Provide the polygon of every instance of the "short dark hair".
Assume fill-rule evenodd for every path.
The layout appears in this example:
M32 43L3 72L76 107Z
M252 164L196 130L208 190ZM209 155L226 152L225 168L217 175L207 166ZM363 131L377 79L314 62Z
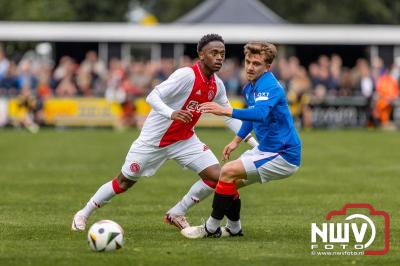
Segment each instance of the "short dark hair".
M216 34L206 34L208 35L204 35L200 40L197 45L197 52L199 53L203 48L205 46L209 43L214 41L218 41L223 43L224 44L225 44L223 39L220 35Z

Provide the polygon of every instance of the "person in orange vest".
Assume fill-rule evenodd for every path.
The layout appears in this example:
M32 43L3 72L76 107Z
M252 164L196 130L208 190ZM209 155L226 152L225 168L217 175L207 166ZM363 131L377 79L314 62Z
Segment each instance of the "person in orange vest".
M385 71L378 79L376 85L376 89L374 111L373 113L375 118L380 122L382 127L387 126L389 122L391 113L393 108L392 109L392 104L399 96L399 86L396 80L390 75L389 71Z

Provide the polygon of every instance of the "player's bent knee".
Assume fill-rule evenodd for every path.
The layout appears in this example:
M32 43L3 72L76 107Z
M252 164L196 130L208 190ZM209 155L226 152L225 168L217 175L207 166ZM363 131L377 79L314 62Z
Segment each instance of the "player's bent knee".
M121 189L126 190L127 190L131 187L137 182L132 180L131 180L127 178L121 173L120 173L117 178L118 183Z
M220 180L224 182L234 182L236 179L236 171L234 166L229 164L227 164L223 166L221 170Z
M210 166L199 173L199 175L203 180L207 180L213 182L218 182L221 170L221 166L218 164Z

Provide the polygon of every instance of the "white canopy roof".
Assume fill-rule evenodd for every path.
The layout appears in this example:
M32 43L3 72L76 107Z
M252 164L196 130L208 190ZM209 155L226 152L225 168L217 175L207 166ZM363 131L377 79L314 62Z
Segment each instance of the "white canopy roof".
M75 42L111 42L178 43L196 43L201 36L208 33L217 33L223 36L227 43L243 43L253 40L264 40L281 44L355 44L378 45L393 45L400 44L400 26L378 25L296 25L292 24L276 25L253 25L217 24L197 25L163 24L155 26L141 26L124 23L54 23L32 22L0 22L0 41L52 41Z

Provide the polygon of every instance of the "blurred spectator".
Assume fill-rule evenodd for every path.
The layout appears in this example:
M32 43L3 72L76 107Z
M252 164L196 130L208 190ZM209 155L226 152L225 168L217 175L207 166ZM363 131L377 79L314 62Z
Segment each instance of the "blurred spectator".
M105 97L106 99L119 102L124 110L124 115L121 124L128 126L135 125L140 126L145 118L137 114L137 106L140 99L144 97L158 84L166 79L179 67L189 67L198 60L185 56L181 57L178 62L171 58L163 58L159 61L137 61L127 62L117 58L112 58L107 65L99 59L96 51L88 51L83 62L79 64L69 56L63 56L55 69L48 63L41 61L39 57L32 55L23 57L17 68L15 63L5 57L4 52L0 48L0 96L13 97L17 96L22 88L31 89L32 95L36 95L38 110L42 106L43 100L52 97ZM311 111L310 104L323 104L327 97L343 97L360 96L365 97L373 109L368 110L369 115L385 124L389 121L393 103L398 97L398 85L400 78L400 58L396 58L391 72L384 73L385 66L381 58L372 58L371 62L362 58L358 59L355 66L351 68L343 67L342 59L338 54L334 54L329 57L321 54L316 61L312 62L307 66L302 65L299 59L294 56L278 58L271 68L287 92L290 106L295 119L305 128L311 127ZM243 85L247 82L244 71L244 65L234 58L227 58L218 75L224 82L228 96L240 96Z
M160 64L160 68L156 76L156 80L157 78L159 82L160 83L166 80L175 70L175 63L173 58L162 58Z
M54 72L54 78L57 85L55 89L56 95L59 97L73 97L77 95L78 91L76 80L76 69L77 67L75 62L71 57L65 56L60 59L59 65Z
M188 67L192 66L194 62L193 61L189 56L182 56L179 61L178 68L187 67Z
M340 80L338 80L339 84L339 89L338 96L351 96L353 95L354 87L352 80L352 77L350 69L346 68L343 68L343 71L342 71Z
M20 63L17 70L17 85L18 89L27 88L29 88L33 90L36 90L38 83L37 77L34 75L33 71L32 62L29 60L24 60L20 62Z
M6 57L4 52L2 48L0 46L0 83L3 78L5 74L6 74L10 64L7 58Z
M25 84L25 87L22 88L20 93L17 98L17 108L16 119L13 123L15 127L23 126L28 129L32 133L36 133L39 131L39 127L35 120L36 119L37 103L36 98L32 92L31 87L30 89L29 84Z
M383 128L392 126L389 121L393 107L392 105L395 100L399 97L399 89L397 81L390 75L389 71L385 71L379 78L377 81L376 89L374 113L374 117L378 120Z
M0 96L3 95L7 97L14 97L18 95L17 73L17 68L14 62L11 62L6 72L0 82Z
M224 83L228 96L236 95L240 95L241 90L240 77L239 70L239 66L237 61L232 59L226 59L221 69L218 73L218 75Z
M311 83L306 71L304 67L300 67L295 73L288 89L287 97L291 112L296 124L300 124L302 128L312 128L312 117L311 110L309 106L310 100L311 87Z
M105 65L98 57L96 51L87 51L85 59L81 64L78 71L77 84L79 89L79 93L84 96L104 96L104 83L106 79L107 74L107 70Z
M319 65L315 63L311 63L308 68L311 81L312 85L313 89L314 88L319 84L320 84L320 69Z
M122 103L126 100L126 92L122 89L121 85L125 75L125 71L122 65L121 59L113 58L110 61L109 66L109 70L107 75L106 84L105 98L111 101L113 100Z

